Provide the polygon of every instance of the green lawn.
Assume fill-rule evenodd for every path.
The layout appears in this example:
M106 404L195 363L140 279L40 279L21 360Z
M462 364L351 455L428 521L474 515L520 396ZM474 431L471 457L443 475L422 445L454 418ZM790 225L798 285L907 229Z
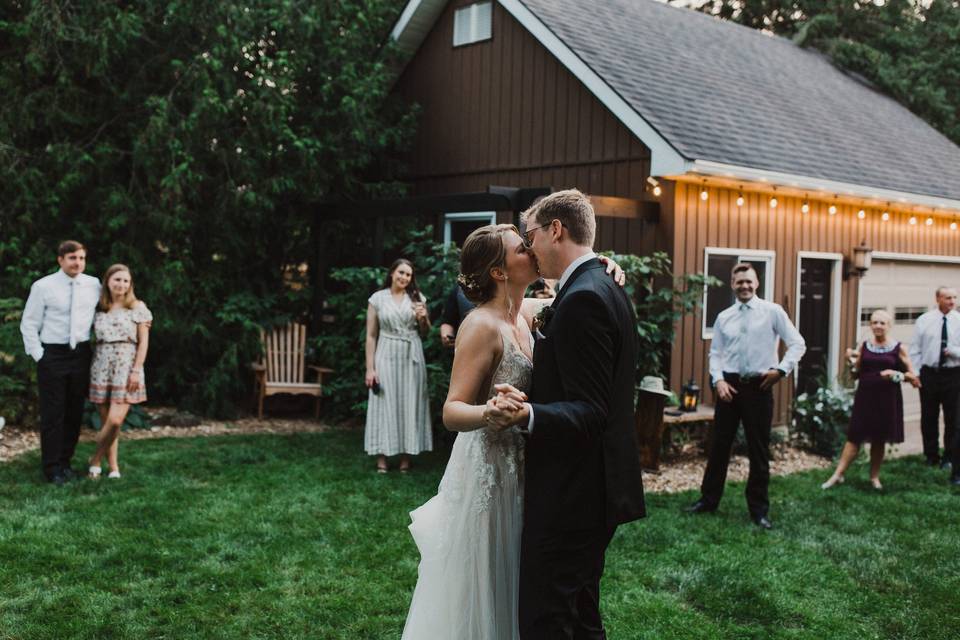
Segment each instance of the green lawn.
M225 638L399 638L419 559L407 530L408 512L434 493L445 460L441 453L421 457L413 474L376 475L357 431L326 434L156 440L122 443L123 480L81 481L60 489L38 482L36 453L0 467L0 638ZM649 496L650 518L621 528L609 552L602 598L610 639L729 638L877 638L956 639L960 622L960 495L948 489L944 474L910 459L891 462L884 470L885 493L877 495L867 486L864 465L855 466L846 484L826 494L818 489L825 472L775 479L772 485L774 532L764 533L747 524L740 485L731 486L721 514L691 517L680 512L694 495ZM79 460L90 453L89 445L81 446Z

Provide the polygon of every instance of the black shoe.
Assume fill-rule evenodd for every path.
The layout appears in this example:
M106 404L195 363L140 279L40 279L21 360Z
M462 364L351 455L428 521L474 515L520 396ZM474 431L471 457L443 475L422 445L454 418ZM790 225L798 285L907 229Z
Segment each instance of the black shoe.
M68 481L66 477L62 472L59 472L54 474L48 478L48 482L57 486L61 486L65 485Z
M688 511L686 512L695 514L702 513L711 513L717 511L717 506L710 504L701 498L685 510Z
M950 470L952 469L952 465L950 460L943 459L940 464L940 469L943 470Z
M64 467L61 474L65 477L66 481L72 481L79 480L82 476L76 472L70 467Z
M939 458L933 457L928 457L925 462L927 466L932 466L934 467L939 466L940 462Z
M763 529L768 530L772 529L773 527L772 523L767 516L763 515L759 516L753 516L752 519L755 525Z

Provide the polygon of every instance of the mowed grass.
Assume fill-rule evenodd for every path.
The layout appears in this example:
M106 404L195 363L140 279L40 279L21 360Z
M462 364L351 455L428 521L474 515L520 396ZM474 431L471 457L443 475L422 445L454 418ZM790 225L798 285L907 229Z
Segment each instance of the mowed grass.
M359 639L399 638L416 575L418 555L407 530L408 512L434 494L446 460L444 452L420 456L412 474L376 475L357 431L337 433L155 440L121 443L122 481L77 482L60 489L39 482L36 453L0 466L0 638L44 639L49 638L302 638ZM868 487L864 465L854 466L846 484L827 493L818 489L825 472L774 479L771 489L774 532L760 532L747 521L741 485L731 485L720 513L696 517L681 512L695 495L649 495L650 518L621 527L609 551L603 590L603 610L610 639L877 638L956 639L960 622L960 495L948 488L943 473L908 459L890 462L884 469L885 492L878 494ZM90 453L89 446L80 446L78 461Z

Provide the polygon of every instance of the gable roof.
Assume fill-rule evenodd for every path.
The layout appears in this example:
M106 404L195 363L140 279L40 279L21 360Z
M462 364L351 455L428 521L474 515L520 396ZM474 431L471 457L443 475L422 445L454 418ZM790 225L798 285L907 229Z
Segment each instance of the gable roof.
M569 69L618 118L652 151L652 175L675 176L691 173L722 176L943 208L960 209L960 148L902 105L834 67L822 54L800 48L788 40L654 0L499 0L500 4ZM415 51L446 4L446 0L411 0L393 35L408 52ZM420 34L410 28L420 16Z

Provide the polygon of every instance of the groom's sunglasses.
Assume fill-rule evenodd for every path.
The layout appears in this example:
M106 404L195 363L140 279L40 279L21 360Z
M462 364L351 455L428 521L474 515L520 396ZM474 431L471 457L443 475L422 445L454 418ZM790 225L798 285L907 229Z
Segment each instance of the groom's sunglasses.
M530 238L530 234L535 231L542 228L550 226L554 220L551 220L550 222L542 225L524 230L522 235L522 239L523 245L527 248L532 248L532 241Z

